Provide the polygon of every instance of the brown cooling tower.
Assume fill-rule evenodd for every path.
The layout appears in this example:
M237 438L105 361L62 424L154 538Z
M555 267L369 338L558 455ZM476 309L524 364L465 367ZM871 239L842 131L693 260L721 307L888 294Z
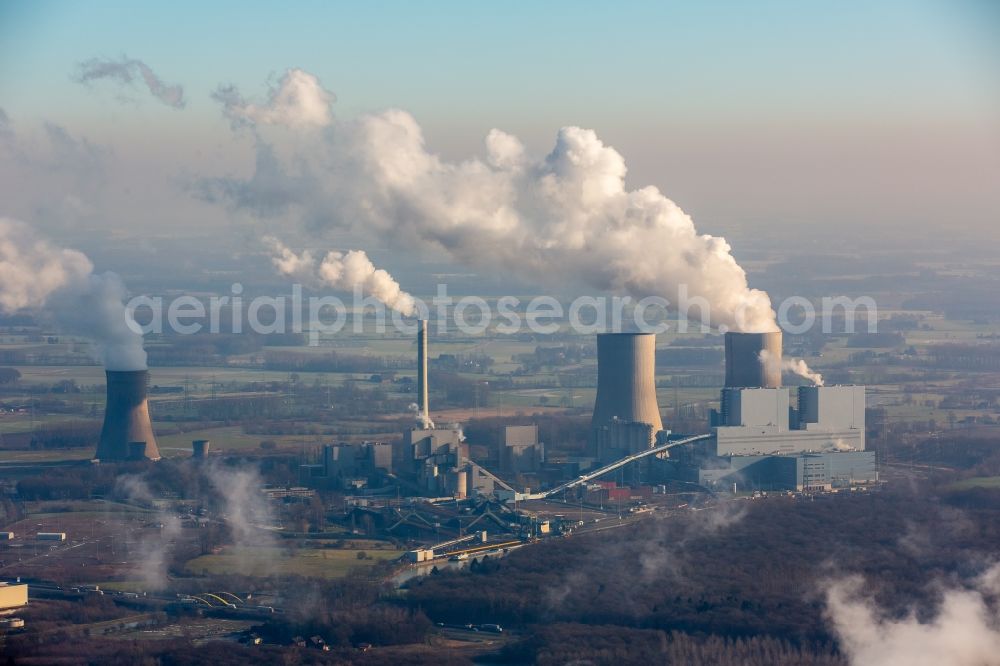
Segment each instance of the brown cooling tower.
M730 332L725 334L725 386L729 388L756 387L765 388L781 388L782 335L781 331L761 333L746 333Z
M607 333L597 335L598 369L598 386L591 426L592 430L607 425L615 420L652 425L654 435L663 428L656 397L655 376L655 335L639 333Z
M106 371L107 385L107 400L104 421L95 457L102 461L122 461L138 457L141 449L141 457L153 460L159 460L160 456L149 416L147 398L148 370L137 371ZM144 447L140 447L140 443L144 443Z

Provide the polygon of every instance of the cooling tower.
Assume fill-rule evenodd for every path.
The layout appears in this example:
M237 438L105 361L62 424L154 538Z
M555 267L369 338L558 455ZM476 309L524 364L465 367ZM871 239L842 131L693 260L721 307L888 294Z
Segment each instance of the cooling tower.
M145 444L142 450L143 457L153 460L159 460L160 456L149 418L147 396L148 370L137 371L106 371L107 385L107 400L104 421L95 457L102 461L124 461L140 451L140 442Z
M598 386L591 426L592 430L608 425L615 420L650 424L654 435L663 428L656 397L655 382L655 335L639 333L607 333L597 335L598 369Z
M418 412L421 419L425 423L429 422L428 378L427 373L428 363L427 352L428 348L427 339L427 322L421 319L418 324L417 343L418 350L417 367L417 398Z
M782 332L781 331L761 333L746 333L730 332L725 334L725 386L731 388L751 387L770 388L781 388Z

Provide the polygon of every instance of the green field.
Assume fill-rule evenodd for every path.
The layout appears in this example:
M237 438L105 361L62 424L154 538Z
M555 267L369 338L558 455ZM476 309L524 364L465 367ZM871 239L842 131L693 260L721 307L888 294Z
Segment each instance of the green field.
M966 479L957 482L950 485L949 488L953 490L965 490L973 488L1000 488L1000 476L992 476L990 477L978 477Z
M331 579L340 578L359 568L369 568L379 561L395 559L402 555L402 551L392 550L366 550L369 559L360 560L357 556L360 550L318 549L289 549L277 547L249 547L236 551L230 548L219 554L199 556L186 563L186 570L195 575L203 574L210 575L233 573L250 576L285 575L297 575L306 577Z

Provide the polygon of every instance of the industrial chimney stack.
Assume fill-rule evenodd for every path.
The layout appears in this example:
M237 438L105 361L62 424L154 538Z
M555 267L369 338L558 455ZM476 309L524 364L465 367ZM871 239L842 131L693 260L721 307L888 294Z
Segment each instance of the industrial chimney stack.
M746 333L730 332L725 334L725 387L730 388L781 388L782 336L781 330L767 333Z
M648 333L606 333L597 335L598 373L598 386L591 426L592 431L617 421L650 424L654 434L663 428L656 397L655 376L655 335Z
M419 417L425 423L430 423L429 410L428 387L428 365L427 320L421 320L418 322L417 345L418 349L417 368L417 401Z
M159 460L160 456L149 417L147 396L148 370L132 371L106 371L107 385L107 400L104 421L95 457L102 461L122 461L138 458Z

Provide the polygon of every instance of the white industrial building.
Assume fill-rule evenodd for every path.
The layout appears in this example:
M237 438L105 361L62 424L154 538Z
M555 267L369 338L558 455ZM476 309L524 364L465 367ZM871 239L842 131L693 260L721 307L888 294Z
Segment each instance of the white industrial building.
M798 408L791 407L789 388L724 388L721 395L721 409L716 421L715 436L716 456L749 455L785 455L799 453L838 451L863 451L865 447L865 386L811 386L798 388Z

